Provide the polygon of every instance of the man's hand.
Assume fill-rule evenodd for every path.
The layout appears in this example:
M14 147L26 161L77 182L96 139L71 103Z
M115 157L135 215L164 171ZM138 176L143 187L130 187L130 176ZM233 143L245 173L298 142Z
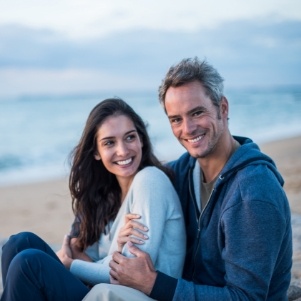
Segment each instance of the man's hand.
M145 240L149 239L147 235L142 232L148 232L148 228L144 225L140 223L136 220L142 216L135 214L130 213L125 215L125 222L124 226L120 229L117 240L118 247L118 251L121 252L124 245L129 241L131 242L139 245L144 244L144 240Z
M113 252L112 259L109 265L111 269L110 274L111 278L113 278L112 283L119 284L131 287L139 290L143 292L148 295L150 294L156 279L157 275L150 257L148 254L140 250L136 247L130 242L128 242L129 250L132 254L136 256L135 258L129 258L125 257L118 252Z
M56 253L56 254L67 269L70 269L71 264L73 260L72 257L72 252L70 246L70 237L67 235L65 235L61 249Z

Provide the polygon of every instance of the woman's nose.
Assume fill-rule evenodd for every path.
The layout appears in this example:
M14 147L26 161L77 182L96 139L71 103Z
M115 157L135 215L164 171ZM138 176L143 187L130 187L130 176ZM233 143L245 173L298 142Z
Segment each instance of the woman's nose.
M117 155L122 156L123 156L127 155L129 151L127 146L126 143L119 143L117 147Z

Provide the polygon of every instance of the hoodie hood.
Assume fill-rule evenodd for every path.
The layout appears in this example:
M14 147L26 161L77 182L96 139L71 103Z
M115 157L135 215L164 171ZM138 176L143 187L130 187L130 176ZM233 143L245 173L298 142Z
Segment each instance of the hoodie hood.
M265 165L272 171L282 187L284 183L284 181L277 169L274 161L268 156L260 151L260 147L250 139L245 137L233 136L233 138L239 142L241 146L236 150L225 165L220 174L219 179L226 180L241 169L248 165Z
M259 146L255 143L249 138L237 136L232 137L239 142L241 146L237 149L227 162L223 168L220 173L219 178L216 183L217 184L222 181L223 182L241 169L247 166L252 165L265 165L273 172L281 186L285 185L282 177L278 171L275 163L270 157L265 154L261 152ZM196 159L192 157L187 153L182 156L183 158L182 164L183 170L186 166L186 168L193 169L195 165Z

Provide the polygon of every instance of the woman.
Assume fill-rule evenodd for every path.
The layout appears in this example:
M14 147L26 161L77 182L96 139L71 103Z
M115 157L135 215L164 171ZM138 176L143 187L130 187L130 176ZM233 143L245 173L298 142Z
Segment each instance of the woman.
M56 255L44 241L32 233L20 233L11 237L3 248L2 259L3 294L1 300L82 300L92 286L98 283L110 283L109 269L110 254L118 249L128 256L132 256L127 250L127 245L118 244L118 234L124 223L124 216L132 211L141 215L141 222L149 228L146 244L138 245L141 249L149 253L157 269L175 277L181 276L185 252L185 232L180 203L177 195L167 175L168 171L154 156L146 128L141 118L121 99L114 98L102 101L92 111L89 116L79 143L74 149L69 184L76 221L71 234L77 236L70 241L70 236L65 237L61 250Z

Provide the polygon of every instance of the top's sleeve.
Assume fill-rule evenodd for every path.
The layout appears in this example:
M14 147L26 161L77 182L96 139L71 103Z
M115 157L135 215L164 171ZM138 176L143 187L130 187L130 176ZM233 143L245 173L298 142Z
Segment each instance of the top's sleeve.
M156 168L145 168L136 175L130 189L130 193L128 199L124 201L128 203L130 212L141 215L140 222L147 226L149 230L147 234L150 238L142 245L138 247L149 254L154 264L158 255L166 221L175 211L175 204L180 207L179 199L168 177L162 172ZM109 283L110 279L109 274L109 263L112 257L109 255L103 259L94 263L78 260L74 260L71 266L70 271L81 280L92 284L101 283ZM109 254L116 250L116 243L119 231L115 231ZM132 256L125 245L122 253L126 256ZM117 229L124 225L124 218L119 218ZM180 209L179 211L179 218L182 218Z
M110 273L109 263L111 259L111 255L109 255L102 259L96 262L89 262L77 259L72 262L70 269L71 273L77 277L84 282L90 284L94 285L100 283L110 283L110 278L109 271Z
M133 213L139 214L142 217L138 220L140 222L148 227L149 231L147 232L148 238L143 245L139 245L139 249L149 254L154 264L155 264L160 249L160 245L166 222L172 215L176 207L175 205L179 203L178 197L170 181L165 174L163 174L160 170L153 168L147 168L139 173L136 177L133 184L132 196L130 210ZM124 255L128 257L134 256L128 251L126 244L123 250Z

